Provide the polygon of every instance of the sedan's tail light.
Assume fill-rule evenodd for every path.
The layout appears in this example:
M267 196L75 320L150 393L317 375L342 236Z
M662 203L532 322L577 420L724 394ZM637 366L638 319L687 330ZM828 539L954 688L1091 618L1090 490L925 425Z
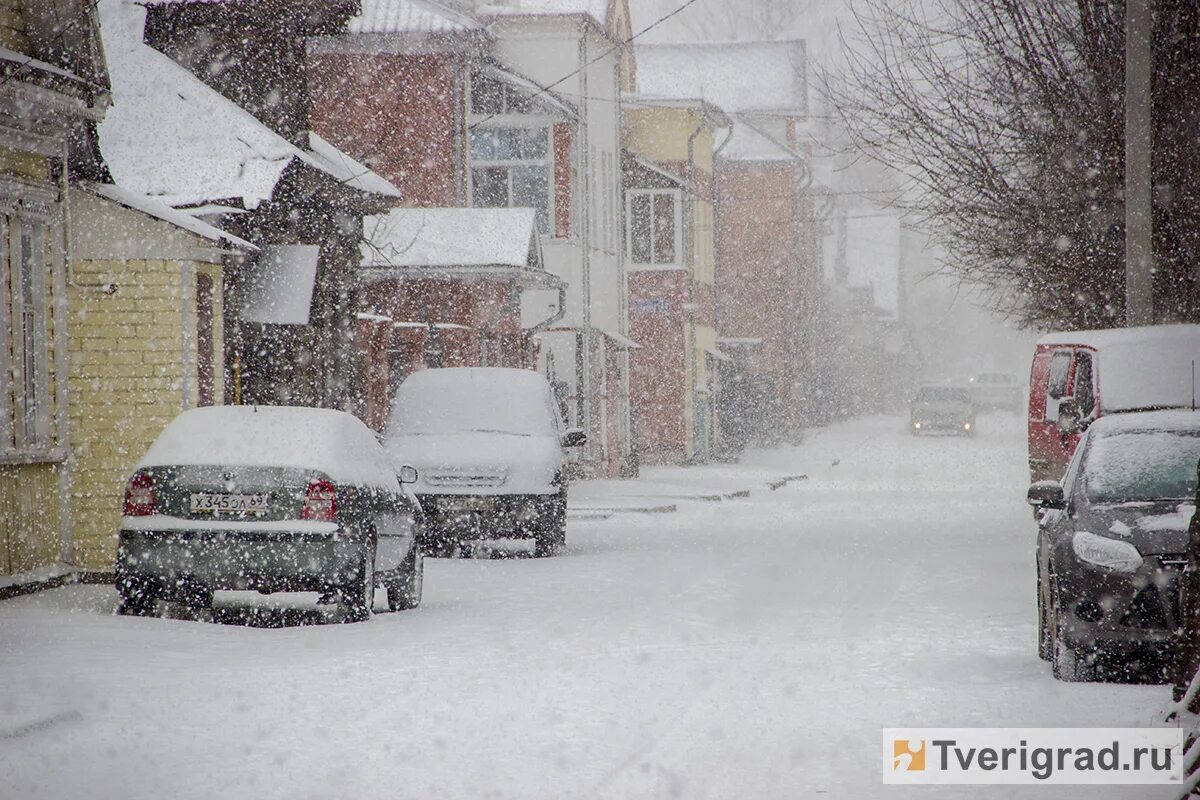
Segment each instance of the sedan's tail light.
M336 488L333 483L325 479L313 479L308 483L300 519L311 520L332 521L336 519L337 509Z
M157 514L153 477L148 473L140 472L133 475L127 484L122 515L129 516L147 516Z

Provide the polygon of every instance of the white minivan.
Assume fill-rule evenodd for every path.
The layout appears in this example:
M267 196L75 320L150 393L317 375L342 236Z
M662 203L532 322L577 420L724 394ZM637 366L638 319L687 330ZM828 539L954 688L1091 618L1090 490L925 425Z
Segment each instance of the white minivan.
M533 538L537 557L552 555L565 545L565 520L568 485L566 449L586 443L584 431L566 428L550 385L541 374L524 368L429 368L410 375L396 391L389 425L382 442L396 466L413 465L419 477L412 487L424 510L423 549L430 555L451 556L466 543L482 539Z

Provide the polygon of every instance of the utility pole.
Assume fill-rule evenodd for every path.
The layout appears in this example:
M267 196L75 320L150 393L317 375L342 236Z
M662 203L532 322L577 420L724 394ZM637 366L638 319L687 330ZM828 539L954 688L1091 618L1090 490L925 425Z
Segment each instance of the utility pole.
M1152 0L1126 0L1125 35L1125 196L1126 292L1126 325L1131 326L1154 324L1153 301L1154 260L1152 246L1153 221L1152 216L1152 128L1153 29Z

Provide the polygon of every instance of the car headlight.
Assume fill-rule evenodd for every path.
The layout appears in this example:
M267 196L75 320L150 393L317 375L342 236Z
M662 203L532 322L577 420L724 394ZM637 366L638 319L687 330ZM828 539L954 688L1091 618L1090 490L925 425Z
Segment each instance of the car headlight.
M1142 556L1135 546L1129 543L1095 535L1081 530L1073 535L1072 544L1075 555L1085 562L1123 573L1135 573L1142 565L1143 561Z

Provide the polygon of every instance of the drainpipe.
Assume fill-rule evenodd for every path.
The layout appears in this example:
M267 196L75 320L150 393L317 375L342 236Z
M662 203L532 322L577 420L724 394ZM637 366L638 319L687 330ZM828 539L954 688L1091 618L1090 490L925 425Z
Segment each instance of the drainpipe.
M713 205L714 227L714 326L719 336L722 329L720 323L719 281L721 270L721 227L719 223L720 207L718 187L719 183L716 176L717 166L717 160L732 138L734 130L731 124L723 141L713 152Z
M565 315L567 298L566 299L567 287L566 283L560 281L558 288L558 309L547 318L529 328L527 333L531 337L545 330L562 319Z
M75 463L71 445L69 403L69 305L63 272L72 272L73 253L71 248L69 186L69 150L65 140L62 146L60 184L62 223L60 227L61 246L59 252L66 263L66 270L58 269L54 271L54 346L55 378L55 429L56 445L65 455L57 474L59 517L59 561L75 565L72 492Z
M695 437L697 406L698 357L696 350L696 259L695 245L696 225L696 204L699 198L696 189L695 142L706 126L707 116L702 112L700 122L687 141L687 179L689 187L688 192L692 198L686 225L684 242L689 275L687 280L688 300L687 308L691 318L688 328L688 342L692 381L691 393L693 459L697 457Z

